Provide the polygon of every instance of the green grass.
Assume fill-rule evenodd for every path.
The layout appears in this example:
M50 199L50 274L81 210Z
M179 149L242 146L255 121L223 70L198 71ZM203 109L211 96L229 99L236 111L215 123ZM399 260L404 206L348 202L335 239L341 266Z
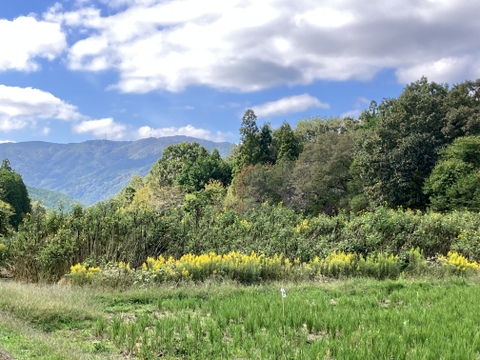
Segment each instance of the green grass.
M275 283L253 286L241 286L234 283L216 284L212 283L173 285L164 284L160 287L120 291L52 286L38 286L0 281L0 345L18 359L53 358L85 359L127 357L145 359L165 358L220 359L480 359L480 288L475 279L453 278L442 280L390 280L382 281L355 279L325 283ZM285 287L288 296L284 299L285 317L282 310L281 286Z

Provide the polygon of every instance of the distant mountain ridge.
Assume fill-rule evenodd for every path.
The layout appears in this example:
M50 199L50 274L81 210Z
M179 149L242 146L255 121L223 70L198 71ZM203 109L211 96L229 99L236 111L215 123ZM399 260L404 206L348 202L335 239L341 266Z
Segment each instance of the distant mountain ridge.
M218 143L186 136L168 136L170 137L150 138L133 141L92 140L80 143L61 144L38 141L0 144L0 159L8 158L13 169L21 175L25 183L30 186L61 192L87 205L106 199L116 194L129 183L130 179L135 175L145 176L153 165L162 154L163 149L170 145L185 142L197 142L211 151L216 147L223 157L230 153L232 144L225 142Z

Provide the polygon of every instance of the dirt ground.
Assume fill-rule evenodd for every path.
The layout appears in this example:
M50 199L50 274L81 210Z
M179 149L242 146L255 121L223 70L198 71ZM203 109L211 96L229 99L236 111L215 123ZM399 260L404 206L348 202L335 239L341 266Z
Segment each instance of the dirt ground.
M14 358L12 357L6 352L4 350L0 349L0 360L13 360Z

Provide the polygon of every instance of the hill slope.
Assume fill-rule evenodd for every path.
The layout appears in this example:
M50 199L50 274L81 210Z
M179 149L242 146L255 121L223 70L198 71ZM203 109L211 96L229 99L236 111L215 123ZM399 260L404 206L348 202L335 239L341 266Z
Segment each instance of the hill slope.
M5 143L0 145L0 159L8 158L13 169L22 175L25 185L52 190L64 193L86 205L89 205L113 196L129 183L130 179L135 175L145 176L154 162L162 155L162 150L169 145L186 141L199 143L210 151L217 148L222 156L226 156L230 151L231 143L217 143L210 141L183 136L172 136L168 137L142 139L137 141L121 141L94 140L81 143L61 144L42 142Z
M62 193L52 190L38 188L27 185L27 189L29 196L32 201L39 201L41 204L49 209L58 209L62 208L67 212L71 210L74 204L78 204L79 202L71 197Z

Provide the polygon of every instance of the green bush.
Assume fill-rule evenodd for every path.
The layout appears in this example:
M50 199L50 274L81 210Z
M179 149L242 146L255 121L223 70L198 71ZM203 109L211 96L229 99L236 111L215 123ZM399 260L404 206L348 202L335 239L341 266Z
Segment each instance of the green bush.
M401 269L401 263L398 256L391 254L392 255L378 254L371 254L365 260L362 256L358 264L358 269L360 274L367 277L372 277L380 280L387 279L396 279L400 275Z
M0 266L5 266L8 258L8 249L6 245L2 243L0 243Z

